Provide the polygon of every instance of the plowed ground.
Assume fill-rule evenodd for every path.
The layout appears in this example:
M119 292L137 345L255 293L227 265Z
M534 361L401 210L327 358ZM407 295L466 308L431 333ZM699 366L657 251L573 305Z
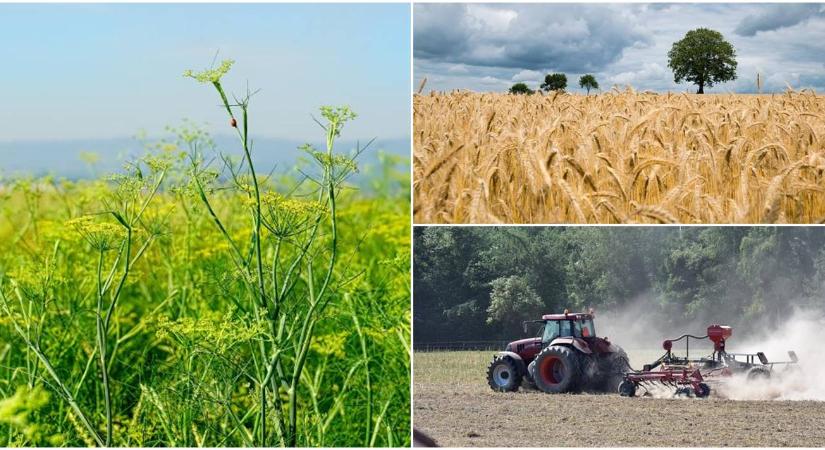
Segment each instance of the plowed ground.
M636 447L640 446L743 447L820 447L825 445L825 402L807 401L736 401L719 399L655 398L625 398L612 394L583 394L551 395L523 389L515 393L497 393L490 390L485 379L486 364L494 352L416 352L414 363L414 426L435 439L440 446L459 447Z

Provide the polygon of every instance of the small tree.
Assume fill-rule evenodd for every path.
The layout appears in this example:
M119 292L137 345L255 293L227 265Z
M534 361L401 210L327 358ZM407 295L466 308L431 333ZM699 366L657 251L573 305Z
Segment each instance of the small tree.
M586 74L581 76L579 80L579 87L586 89L588 96L591 89L598 89L599 85L595 77L591 74Z
M565 74L561 73L554 73L552 74L547 74L544 82L540 88L548 92L551 91L564 91L567 86L567 78Z
M533 89L532 91L525 83L520 82L515 84L509 89L509 93L512 94L526 94L528 95L533 93Z
M688 32L683 39L675 43L668 54L669 61L668 66L673 70L675 82L679 83L684 80L698 85L698 94L704 94L704 86L711 87L715 84L736 79L736 73L737 63L735 59L736 53L732 45L724 39L723 35L716 31L704 28L699 28Z

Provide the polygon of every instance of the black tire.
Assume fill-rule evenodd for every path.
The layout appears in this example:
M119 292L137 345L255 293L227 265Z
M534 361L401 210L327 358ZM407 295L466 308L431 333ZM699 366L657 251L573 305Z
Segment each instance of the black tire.
M538 388L546 393L561 393L570 392L576 390L581 377L579 360L578 356L574 351L567 347L559 346L548 346L542 350L536 358L535 375L535 383Z
M488 385L495 391L500 392L514 392L518 390L522 381L522 376L518 364L509 357L494 357L493 361L488 365L487 374Z
M705 398L709 396L711 391L709 386L705 383L699 383L698 388L694 392L697 398Z
M525 380L535 385L535 365L536 363L535 358L527 367L527 372L524 377Z
M624 379L625 374L630 371L629 360L625 351L619 347L617 351L603 356L600 365L602 383L601 384L601 390L608 393L614 393L618 392L620 386Z
M617 389L619 394L624 397L635 397L636 392L637 388L636 384L628 380L622 380Z
M604 371L603 373L601 362L596 355L577 354L579 366L579 376L576 385L577 390L592 392L600 391L603 387L604 383Z
M750 383L750 381L768 381L771 377L771 372L767 369L763 367L752 367L747 374L747 379Z

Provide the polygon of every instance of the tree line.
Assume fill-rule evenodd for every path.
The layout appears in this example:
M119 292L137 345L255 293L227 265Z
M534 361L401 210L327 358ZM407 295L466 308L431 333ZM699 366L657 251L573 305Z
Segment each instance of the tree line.
M735 48L719 32L705 28L699 28L688 32L683 39L674 43L668 54L668 66L672 69L675 83L686 81L694 84L698 87L697 94L703 94L706 86L711 87L715 84L736 79L736 71L737 65ZM552 73L545 76L544 83L540 84L540 89L546 92L553 91L565 91L567 84L567 76L563 73ZM593 74L585 74L580 77L579 86L587 91L588 96L591 89L599 89L599 85ZM509 90L509 94L534 94L527 84L520 82L513 85Z
M546 92L555 91L565 91L567 84L567 78L565 74L561 73L553 73L545 75L545 81L541 84L540 89ZM599 85L595 77L591 74L585 74L580 77L579 82L579 86L587 91L588 96L591 89L598 89ZM534 92L523 81L515 84L510 88L509 93L514 94L533 94Z
M689 320L710 320L735 325L754 320L781 321L792 306L825 310L825 228L803 227L416 227L414 231L414 338L416 343L468 340L510 339L522 335L521 322L549 313L590 308L617 311L642 304L646 310L666 318L678 330Z

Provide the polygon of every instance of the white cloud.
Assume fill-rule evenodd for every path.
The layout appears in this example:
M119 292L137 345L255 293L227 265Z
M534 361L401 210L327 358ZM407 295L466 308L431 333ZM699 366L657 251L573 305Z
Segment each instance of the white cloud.
M535 89L547 72L567 73L569 90L578 90L578 77L585 73L594 74L605 91L615 84L629 84L638 90L675 91L696 90L690 83L676 84L668 65L667 54L672 45L692 29L705 27L720 31L737 50L737 80L713 86L707 92L754 92L756 73L760 72L766 79L765 92L784 90L786 81L796 88L808 87L825 92L825 72L822 57L825 52L825 11L819 4L819 13L804 18L796 12L813 8L805 5L787 4L787 13L773 19L770 13L780 7L776 5L757 3L595 4L415 4L414 71L449 74L442 84L430 83L428 89L446 90L460 88L479 90L505 89L514 82L525 82ZM739 34L734 31L748 27L757 31Z
M670 72L664 67L657 63L645 63L639 71L627 71L608 77L608 80L611 86L614 84L619 85L625 85L640 86L652 81L659 80L670 75Z
M489 85L497 85L506 84L506 81L490 76L486 76L480 79L481 83Z
M504 33L508 31L512 22L519 16L518 12L510 9L502 9L491 6L479 4L467 4L467 14L465 18L469 27L483 31L495 33Z
M520 71L511 78L511 81L516 82L536 81L543 79L543 73L538 71L530 70L525 69Z

